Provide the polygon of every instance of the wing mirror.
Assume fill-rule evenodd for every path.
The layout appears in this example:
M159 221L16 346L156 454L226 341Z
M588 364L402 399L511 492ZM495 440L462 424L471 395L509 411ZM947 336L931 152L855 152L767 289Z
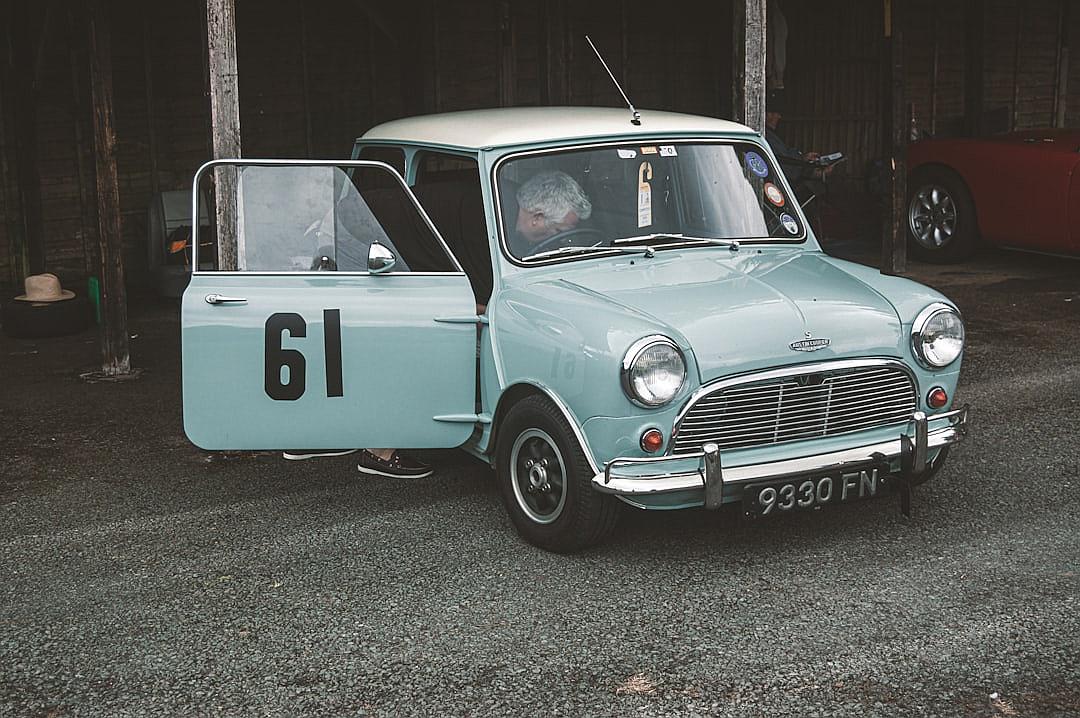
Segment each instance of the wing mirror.
M396 265L396 257L387 247L374 241L370 246L369 250L367 263L369 272L375 274L388 272Z

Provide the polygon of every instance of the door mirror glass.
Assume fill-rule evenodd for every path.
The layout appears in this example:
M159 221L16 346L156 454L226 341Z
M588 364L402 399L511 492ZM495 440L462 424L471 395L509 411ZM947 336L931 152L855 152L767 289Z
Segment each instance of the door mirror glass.
M369 247L368 260L368 270L374 274L384 273L389 271L396 265L396 258L393 253L388 248L381 244L374 243Z

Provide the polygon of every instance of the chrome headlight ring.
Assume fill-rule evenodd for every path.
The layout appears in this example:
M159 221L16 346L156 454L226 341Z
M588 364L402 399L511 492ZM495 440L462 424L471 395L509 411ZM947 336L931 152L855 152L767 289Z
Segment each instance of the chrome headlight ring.
M965 340L965 332L962 319L958 311L950 305L940 302L935 302L923 309L916 317L912 325L911 343L914 356L924 367L934 370L941 369L953 363L962 353Z
M686 373L686 361L681 351L671 338L661 335L651 335L642 338L632 344L624 355L620 368L620 379L624 393L633 404L645 408L657 408L668 404L678 395L685 383Z

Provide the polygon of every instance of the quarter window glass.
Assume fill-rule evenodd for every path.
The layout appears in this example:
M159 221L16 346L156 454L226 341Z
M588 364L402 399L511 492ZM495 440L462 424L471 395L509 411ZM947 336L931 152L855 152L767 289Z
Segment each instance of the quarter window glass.
M473 158L444 153L430 152L419 153L415 184L425 184L443 182L473 181L479 182L478 162Z
M392 272L454 272L456 267L400 183L385 168L320 165L266 166L242 165L236 170L228 166L217 171L237 171L238 191L237 253L239 270L254 272L321 272L334 271L367 272L367 256L373 242L386 246L397 257Z

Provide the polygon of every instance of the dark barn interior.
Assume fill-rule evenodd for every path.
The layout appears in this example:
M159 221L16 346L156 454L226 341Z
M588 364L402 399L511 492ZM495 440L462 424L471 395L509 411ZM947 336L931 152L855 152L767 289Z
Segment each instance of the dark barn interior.
M245 157L340 157L348 155L353 139L378 122L408 115L492 106L535 105L619 105L622 101L583 39L592 35L637 107L732 117L734 7L728 1L674 0L659 15L655 6L624 0L573 3L564 0L392 3L376 0L335 0L323 3L269 0L235 3L242 152ZM17 291L25 275L50 270L76 289L99 272L94 132L89 67L89 3L54 1L8 3L3 24L4 71L0 131L0 287ZM895 0L901 20L905 110L923 132L954 136L1080 123L1080 53L1068 54L1068 37L1080 35L1080 12L1070 12L1070 0ZM205 2L136 3L125 0L103 4L111 51L111 78L124 269L130 287L147 287L147 207L158 191L189 188L194 170L211 156ZM847 154L833 181L837 191L857 196L873 189L873 162L883 157L884 88L888 77L882 46L885 3L850 0L786 1L780 6L787 22L784 130L792 145ZM867 232L850 218L825 229L825 234Z

